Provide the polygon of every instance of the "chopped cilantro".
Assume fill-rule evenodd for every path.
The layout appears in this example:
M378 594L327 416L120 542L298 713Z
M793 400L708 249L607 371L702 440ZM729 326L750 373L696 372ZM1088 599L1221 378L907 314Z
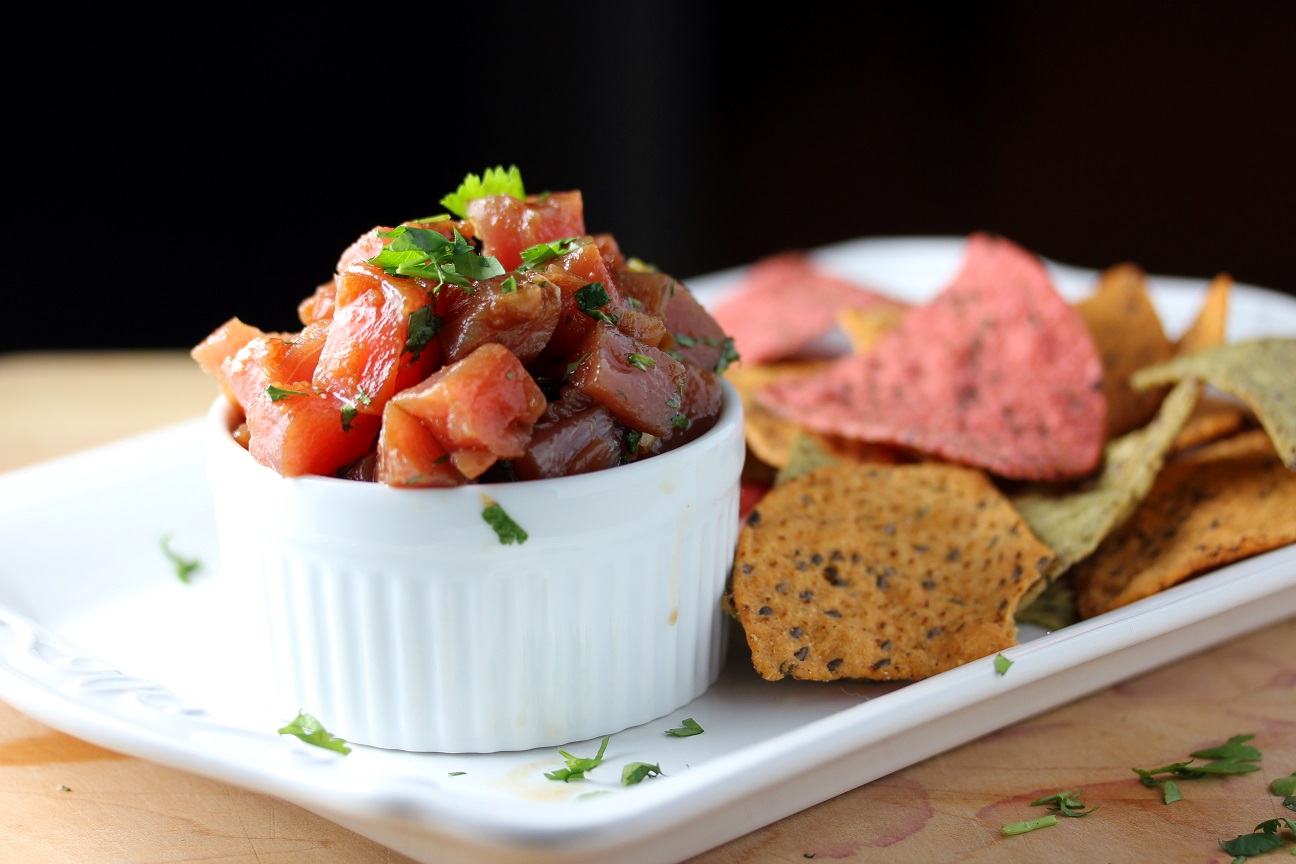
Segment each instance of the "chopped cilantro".
M168 533L161 538L161 547L163 552L175 567L176 575L181 582L188 584L193 573L201 568L201 563L196 559L187 559L174 552L170 547L170 543L172 535Z
M1149 769L1132 768L1145 786L1152 787L1175 778L1181 779L1198 779L1210 775L1229 775L1249 773L1260 770L1261 755L1259 749L1245 743L1256 736L1249 734L1232 737L1222 745L1196 751L1190 754L1194 758ZM1163 790L1163 798L1167 804L1181 799L1177 786L1175 791ZM1193 760L1198 758L1212 760L1201 764L1195 764ZM1158 779L1161 774L1171 774L1172 778Z
M427 347L440 331L443 322L441 317L436 314L434 305L428 304L410 313L407 319L407 340L403 351L411 354L413 360L418 360L423 350Z
M1005 674L1014 662L999 654L994 659L994 669L996 673L1001 676Z
M296 718L278 730L279 735L290 734L308 744L335 751L345 755L350 753L351 749L344 740L331 735L313 715L300 711Z
M509 274L502 282L500 286L502 294L508 294L515 293L518 289L516 278L513 274Z
M1296 833L1296 821L1280 817L1259 823L1252 833L1238 836L1231 841L1220 841L1221 849L1243 861L1246 857L1259 855L1281 847L1288 841L1277 832L1284 826L1291 832ZM1292 852L1296 856L1296 849Z
M291 390L273 385L267 387L266 392L273 403L292 396L305 396L309 395L307 392Z
M505 194L524 201L526 196L523 180L516 165L511 165L507 170L500 166L486 169L481 176L473 173L468 174L455 191L442 197L439 202L445 208L461 218L467 217L466 205L469 201L491 195Z
M340 412L341 416L342 431L349 431L358 409L353 405L347 405L342 408Z
M1084 790L1075 791L1068 790L1038 799L1032 802L1031 806L1049 806L1052 810L1057 811L1068 817L1082 817L1096 811L1098 807L1089 808L1079 800Z
M463 776L468 772L462 771L451 771L453 772L448 772L448 776L454 777L457 776Z
M713 371L717 374L724 373L731 364L738 362L741 358L737 351L732 337L727 337L723 342L721 346L721 354L717 361Z
M628 454L633 458L637 455L639 445L644 433L637 430L629 429L626 434L626 446Z
M584 245L588 242L578 237L569 237L553 241L537 244L525 249L520 253L522 262L517 269L520 273L532 270L571 251Z
M1177 783L1172 780L1165 780L1163 786L1163 800L1166 805L1182 800L1182 793Z
M482 517L495 531L499 538L501 544L524 543L528 538L527 534L503 509L497 502L489 500L482 512Z
M633 762L624 766L622 771L621 784L625 786L633 785L653 776L658 776L662 774L659 765L642 762Z
M401 225L388 232L379 232L379 236L391 239L391 243L369 261L393 276L417 277L436 281L435 290L447 283L458 285L472 293L470 280L482 280L504 275L505 271L496 257L480 255L456 228L453 241L434 230Z
M607 736L602 739L601 745L595 757L590 758L574 756L561 748L558 752L564 757L567 767L553 772L546 772L544 776L548 779L565 782L578 779L583 779L586 773L602 764L603 757L611 736Z
M682 722L680 727L668 729L665 734L672 737L688 737L704 733L703 728L692 718L686 718Z
M655 359L646 355L635 353L628 353L626 356L629 363L636 368L646 371L655 367Z
M574 294L579 310L593 319L606 322L615 325L620 317L605 313L600 309L612 301L603 283L595 281L588 284L576 290Z
M1273 781L1270 785L1271 792L1275 795L1285 797L1290 797L1296 794L1296 771L1286 777L1279 778Z

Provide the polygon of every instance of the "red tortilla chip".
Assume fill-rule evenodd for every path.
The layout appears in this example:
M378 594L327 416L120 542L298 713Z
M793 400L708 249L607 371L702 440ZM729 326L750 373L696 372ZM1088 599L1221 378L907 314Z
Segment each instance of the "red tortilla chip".
M836 327L838 313L841 309L904 306L899 300L824 271L803 251L789 251L762 259L750 267L741 286L713 307L713 316L727 335L733 339L735 348L746 364L753 365L796 356L810 344Z
M927 305L912 308L898 326L881 337L871 352L838 359L821 374L774 383L756 395L771 410L815 431L900 446L985 470L1008 479L1061 480L1084 476L1097 468L1104 444L1107 407L1102 359L1080 313L1058 293L1040 259L1004 238L978 232L969 237L961 270L951 283Z

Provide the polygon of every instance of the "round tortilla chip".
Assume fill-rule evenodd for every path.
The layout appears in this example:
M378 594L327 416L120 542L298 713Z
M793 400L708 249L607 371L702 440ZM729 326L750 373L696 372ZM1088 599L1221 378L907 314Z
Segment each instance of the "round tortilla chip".
M839 465L820 468L777 485L758 503L740 532L728 605L742 625L756 671L764 678L910 680L924 678L1016 645L1015 611L1021 596L1041 575L1053 556L983 471L950 464L930 463L894 466Z
M782 417L815 431L894 445L985 470L1009 479L1060 480L1087 475L1097 467L1105 439L1106 406L1102 362L1093 338L1078 312L1058 294L1039 258L1004 238L977 233L968 238L962 270L929 304L911 309L896 328L883 335L869 353L838 358L824 373L776 382L758 391L755 400Z

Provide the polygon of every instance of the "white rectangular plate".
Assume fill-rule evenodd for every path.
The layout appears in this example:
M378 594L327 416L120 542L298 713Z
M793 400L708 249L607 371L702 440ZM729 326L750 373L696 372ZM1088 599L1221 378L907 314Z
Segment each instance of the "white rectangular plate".
M603 764L580 783L551 782L543 774L565 766L557 749L482 755L412 754L358 747L344 757L275 732L291 717L269 716L263 645L249 637L251 610L239 608L224 595L196 420L0 477L0 697L50 726L100 745L286 799L423 862L672 862L691 856L913 763L1123 679L1296 614L1296 547L1286 547L1201 576L1147 600L1051 633L1023 630L1021 644L1003 653L1014 663L1006 675L996 675L990 657L912 684L765 682L754 673L737 638L722 677L706 695L667 717L612 736ZM953 275L963 250L961 238L883 238L816 249L816 260L843 275L914 301L931 296ZM1296 334L1296 299L1240 284L1231 296L1229 339ZM1152 277L1151 294L1172 336L1192 321L1208 280ZM1076 299L1092 289L1094 272L1050 264L1062 294ZM713 303L736 284L736 269L688 282L704 303ZM200 559L204 566L187 586L179 581L160 544L167 534L175 551ZM662 774L628 788L620 785L621 766L637 761L659 765ZM693 717L706 732L677 739L664 732ZM565 747L577 756L594 756L597 740Z

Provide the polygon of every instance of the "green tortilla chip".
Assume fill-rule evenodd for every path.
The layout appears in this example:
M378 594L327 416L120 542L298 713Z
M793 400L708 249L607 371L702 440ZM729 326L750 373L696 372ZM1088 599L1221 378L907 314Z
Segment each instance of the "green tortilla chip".
M1228 343L1173 359L1138 371L1131 380L1136 388L1153 387L1187 378L1193 378L1238 398L1248 405L1270 437L1284 465L1296 471L1296 392L1292 387L1296 374L1296 338L1273 337Z
M1051 492L1035 489L1012 497L1011 501L1035 534L1054 551L1056 558L1044 574L1044 583L1054 580L1072 565L1090 555L1107 536L1136 510L1151 488L1173 444L1196 405L1201 387L1195 380L1179 383L1166 397L1155 419L1142 429L1130 432L1106 445L1102 470L1095 480L1084 487ZM1045 587L1041 583L1025 599L1025 606Z

